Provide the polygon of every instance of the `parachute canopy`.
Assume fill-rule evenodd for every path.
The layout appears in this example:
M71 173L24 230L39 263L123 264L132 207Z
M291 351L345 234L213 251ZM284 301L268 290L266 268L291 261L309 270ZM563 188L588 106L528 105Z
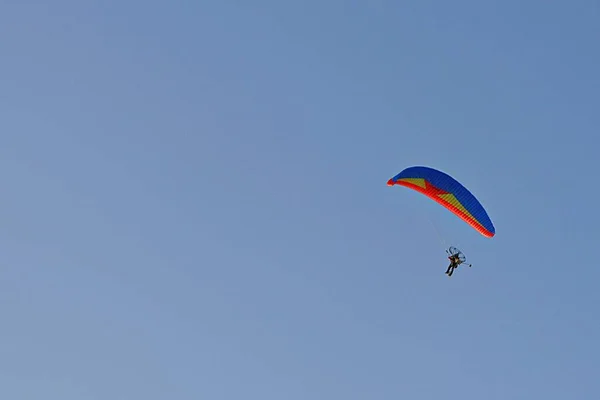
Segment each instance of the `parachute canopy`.
M401 185L419 192L439 203L459 217L484 236L492 238L495 234L495 228L485 209L472 193L468 191L465 187L452 177L438 170L432 168L421 166L413 166L405 169L391 179L387 182L388 186Z

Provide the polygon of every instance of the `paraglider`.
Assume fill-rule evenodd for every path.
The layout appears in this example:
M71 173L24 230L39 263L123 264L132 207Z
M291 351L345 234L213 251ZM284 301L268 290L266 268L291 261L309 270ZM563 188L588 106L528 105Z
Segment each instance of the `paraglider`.
M495 228L486 210L473 194L454 178L443 172L429 167L421 166L414 166L405 169L392 178L388 180L387 185L392 186L396 185L403 186L418 192L437 202L469 225L476 231L485 237L490 238L495 236ZM447 251L451 263L446 273L450 276L457 267L465 262L464 254L454 247L450 247Z
M450 264L445 272L449 277L453 275L454 269L458 268L459 265L464 264L471 268L472 264L466 264L466 258L460 250L455 247L451 247L446 250Z

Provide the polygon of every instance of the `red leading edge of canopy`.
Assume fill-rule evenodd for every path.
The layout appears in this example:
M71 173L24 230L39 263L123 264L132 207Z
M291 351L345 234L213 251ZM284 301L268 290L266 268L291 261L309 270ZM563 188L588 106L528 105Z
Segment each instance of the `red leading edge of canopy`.
M387 186L401 185L417 191L421 193L445 207L454 213L484 236L490 238L494 236L494 234L485 228L477 221L452 204L437 195L443 194L447 194L448 192L443 191L426 181L426 189L409 182L397 182L391 179L387 182Z

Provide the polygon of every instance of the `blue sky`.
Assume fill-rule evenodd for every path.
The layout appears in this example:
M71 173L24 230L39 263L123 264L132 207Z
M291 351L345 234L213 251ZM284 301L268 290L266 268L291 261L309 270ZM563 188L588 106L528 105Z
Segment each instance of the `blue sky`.
M485 1L354 2L330 1L19 1L0 4L0 180L2 187L0 214L0 397L8 399L209 399L213 400L422 399L596 399L600 394L598 291L597 134L600 100L600 6L599 2ZM481 200L496 225L497 237L488 240L436 204L404 188L385 186L388 179L409 165L429 165L454 175ZM460 246L475 265L447 278L443 243ZM429 220L441 231L441 241Z

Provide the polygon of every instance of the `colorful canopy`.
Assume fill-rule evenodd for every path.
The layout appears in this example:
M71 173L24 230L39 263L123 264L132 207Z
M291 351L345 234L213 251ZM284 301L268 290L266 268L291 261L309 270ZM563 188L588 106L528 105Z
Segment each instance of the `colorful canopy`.
M452 177L438 170L432 168L421 166L413 166L405 169L388 181L388 186L401 185L417 191L436 201L459 217L483 235L492 238L495 234L495 229L491 220L486 211L479 201L465 187Z

